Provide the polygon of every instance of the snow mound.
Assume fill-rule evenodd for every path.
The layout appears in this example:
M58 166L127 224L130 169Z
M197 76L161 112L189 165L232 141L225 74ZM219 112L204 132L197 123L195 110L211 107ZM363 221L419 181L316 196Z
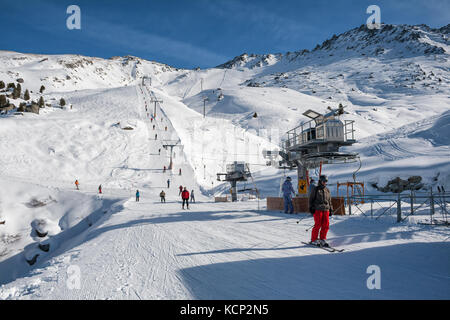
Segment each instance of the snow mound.
M429 140L435 146L450 146L450 111L446 111L441 115L438 118L430 128L420 131L414 133L409 136L412 138L421 138Z

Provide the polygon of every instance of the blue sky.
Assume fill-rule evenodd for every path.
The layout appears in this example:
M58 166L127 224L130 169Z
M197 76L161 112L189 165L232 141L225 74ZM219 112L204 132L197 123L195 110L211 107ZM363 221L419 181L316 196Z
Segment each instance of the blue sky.
M31 53L61 54L69 53L108 58L114 56L129 54L183 68L212 67L225 62L242 53L273 53L311 49L333 35L341 33L365 23L369 15L365 13L368 5L375 4L381 7L381 22L396 24L426 24L432 27L440 27L450 22L450 0L394 0L382 1L348 0L331 1L319 0L310 1L294 0L96 0L53 0L0 0L0 28L2 35L0 49ZM81 30L70 30L66 29L67 7L73 3L81 8Z

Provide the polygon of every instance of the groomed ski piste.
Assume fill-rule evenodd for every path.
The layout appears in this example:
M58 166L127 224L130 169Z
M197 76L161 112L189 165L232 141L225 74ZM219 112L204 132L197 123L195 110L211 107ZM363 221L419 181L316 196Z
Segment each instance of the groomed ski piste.
M369 183L384 184L392 178L420 175L427 185L443 185L449 191L450 160L448 45L432 42L445 52L429 56L417 53L386 62L382 57L365 58L348 56L344 63L338 63L340 51L330 58L319 50L305 58L244 55L219 68L200 70L182 70L133 57L116 57L109 60L69 55L51 56L0 52L0 79L10 83L20 76L26 81L21 87L32 89L32 100L37 98L40 85L45 84L44 99L53 103L63 96L68 103L65 109L50 107L42 108L39 115L30 113L0 115L0 224L0 266L0 299L450 299L450 232L447 226L430 226L416 223L427 219L428 207L399 223L391 213L376 219L370 218L368 203L350 216L334 216L330 219L329 244L344 252L329 252L303 244L310 240L313 217L308 214L289 215L266 209L266 196L278 196L280 183L286 173L296 180L296 173L266 167L261 150L277 148L275 128L283 132L297 125L306 109L323 111L342 102L347 106L348 118L356 121L357 143L350 150L361 154L363 164L357 179L367 181L368 193L376 193ZM225 195L230 185L214 180L217 172L224 172L226 164L235 160L249 161L262 200L240 197L238 202L214 203L214 195ZM351 178L355 164L323 166L335 195L333 183ZM181 184L194 191L196 200L188 210L182 210L178 188ZM419 68L429 75L428 85L412 88L407 76ZM369 266L378 266L381 273L381 289L368 289ZM179 142L174 148L173 171L162 169L169 164L170 150L161 146ZM163 100L156 107L156 117L152 122L149 116L154 110L153 98ZM359 71L367 75L379 73L377 80L367 80ZM160 203L160 190L166 191L166 203ZM151 76L151 83L142 83L142 76ZM203 117L203 97L209 100ZM135 201L135 191L140 190L140 202ZM80 181L80 190L75 190L74 179ZM101 184L103 192L100 196L96 188ZM345 34L337 39L345 42ZM258 135L257 130L269 131ZM224 99L217 99L219 91Z

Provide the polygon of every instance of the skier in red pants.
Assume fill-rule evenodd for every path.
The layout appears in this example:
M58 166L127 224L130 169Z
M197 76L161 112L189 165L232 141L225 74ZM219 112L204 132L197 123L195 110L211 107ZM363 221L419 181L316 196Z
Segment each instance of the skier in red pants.
M312 230L311 239L311 244L320 246L329 247L328 243L326 241L327 233L329 229L329 216L331 216L333 211L330 190L326 186L328 180L325 175L320 175L318 186L314 188L310 194L309 199L309 203L310 211L313 213L315 224Z
M181 194L182 198L182 209L184 209L184 205L186 202L187 209L189 209L189 196L190 196L189 192L185 186L184 189Z

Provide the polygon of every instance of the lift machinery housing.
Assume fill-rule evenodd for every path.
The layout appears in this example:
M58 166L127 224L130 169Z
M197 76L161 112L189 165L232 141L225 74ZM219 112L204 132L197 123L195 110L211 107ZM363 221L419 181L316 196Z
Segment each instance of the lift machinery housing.
M323 115L313 110L308 110L302 114L311 119L290 130L286 134L286 139L282 141L279 153L282 159L278 166L292 169L297 168L298 173L299 191L300 195L307 196L308 176L308 170L320 167L324 164L332 164L356 162L359 158L358 153L340 151L341 147L353 145L356 141L355 139L354 120L341 120L339 117L345 113L344 108L341 103L337 109L333 109L329 108L330 112Z

